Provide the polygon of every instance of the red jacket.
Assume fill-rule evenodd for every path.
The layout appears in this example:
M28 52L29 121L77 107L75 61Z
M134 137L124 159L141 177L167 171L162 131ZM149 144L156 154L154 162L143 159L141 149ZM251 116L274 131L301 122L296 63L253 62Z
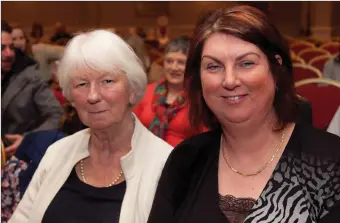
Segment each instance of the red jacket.
M168 129L166 131L164 140L173 146L177 145L185 139L194 135L201 133L202 131L195 130L191 127L190 122L188 116L189 108L188 103L184 108L177 113L176 117L172 119L169 123ZM145 95L141 102L137 105L133 112L134 112L141 122L148 128L153 119L155 115L155 111L153 111L152 106L152 100L154 91L157 83L153 83L148 86ZM207 129L203 129L204 132Z

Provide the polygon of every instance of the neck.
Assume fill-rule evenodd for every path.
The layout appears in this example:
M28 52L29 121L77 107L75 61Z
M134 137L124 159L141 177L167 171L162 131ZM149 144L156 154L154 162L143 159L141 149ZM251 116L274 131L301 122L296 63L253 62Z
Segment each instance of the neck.
M112 162L112 158L118 162L119 162L120 158L125 155L130 151L131 147L131 139L134 131L134 127L135 127L133 118L130 112L127 112L122 121L122 122L116 124L112 126L108 129L102 130L97 130L91 129L91 138L89 144L89 151L91 158L94 162L103 164Z
M225 146L227 149L229 154L232 154L234 158L241 157L251 157L255 158L265 154L268 147L270 143L277 142L278 135L282 136L281 135L282 131L276 132L272 131L276 128L277 119L274 111L273 111L261 117L263 119L249 120L243 123L223 123L222 125L223 133L225 141Z
M168 82L167 81L167 86L168 94L179 94L183 89L183 84L172 84Z

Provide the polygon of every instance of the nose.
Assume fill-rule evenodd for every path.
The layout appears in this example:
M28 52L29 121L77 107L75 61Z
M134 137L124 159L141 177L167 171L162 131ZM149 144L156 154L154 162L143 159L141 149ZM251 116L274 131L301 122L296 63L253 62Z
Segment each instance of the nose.
M3 55L6 57L12 57L14 55L14 51L8 47L6 47L6 48L2 50Z
M223 87L229 90L233 90L234 89L239 85L239 81L237 73L233 68L228 68L230 69L226 69L225 72L224 79L222 85Z
M90 86L87 101L88 99L88 103L93 104L94 104L100 101L101 99L101 95L99 87L95 84L91 84Z

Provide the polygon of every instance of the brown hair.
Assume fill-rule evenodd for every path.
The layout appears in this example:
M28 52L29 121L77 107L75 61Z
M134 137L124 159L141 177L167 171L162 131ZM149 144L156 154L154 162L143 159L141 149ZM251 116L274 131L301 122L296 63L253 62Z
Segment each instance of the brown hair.
M195 29L187 61L185 75L185 84L190 103L189 115L191 124L198 129L202 122L211 129L216 128L220 126L214 115L205 102L202 93L200 73L201 56L205 41L214 33L222 33L236 37L253 44L263 51L267 58L276 86L276 91L273 105L278 118L279 129L282 129L287 123L296 121L297 111L297 98L295 92L292 70L293 70L288 46L284 39L275 26L272 25L264 13L257 9L249 6L235 6L227 9L219 9L208 13L201 17L198 22ZM282 59L282 66L276 58L278 54Z

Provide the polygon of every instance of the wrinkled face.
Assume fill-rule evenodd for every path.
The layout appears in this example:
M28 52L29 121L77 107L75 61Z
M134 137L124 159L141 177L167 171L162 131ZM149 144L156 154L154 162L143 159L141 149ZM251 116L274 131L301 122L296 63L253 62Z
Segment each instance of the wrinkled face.
M274 80L270 70L269 64L266 56L258 47L253 44L232 36L220 33L215 33L206 40L202 53L201 70L201 76L203 96L208 106L212 111L220 122L235 123L240 123L259 118L264 115L274 113L273 102L275 93Z
M15 58L14 47L11 34L6 32L2 32L1 35L2 35L1 40L1 67L2 71L6 72L10 71Z
M71 88L71 96L73 104L77 111L81 120L85 125L97 130L103 130L115 125L121 123L130 110L129 104L133 95L127 77L123 73L115 75L109 74L105 74L91 71L77 70L72 73Z
M19 49L23 52L26 50L26 41L23 31L20 29L13 29L12 34L13 43L15 47Z
M170 84L177 85L183 85L185 67L186 65L187 55L182 52L169 52L165 55L164 62L165 78Z

